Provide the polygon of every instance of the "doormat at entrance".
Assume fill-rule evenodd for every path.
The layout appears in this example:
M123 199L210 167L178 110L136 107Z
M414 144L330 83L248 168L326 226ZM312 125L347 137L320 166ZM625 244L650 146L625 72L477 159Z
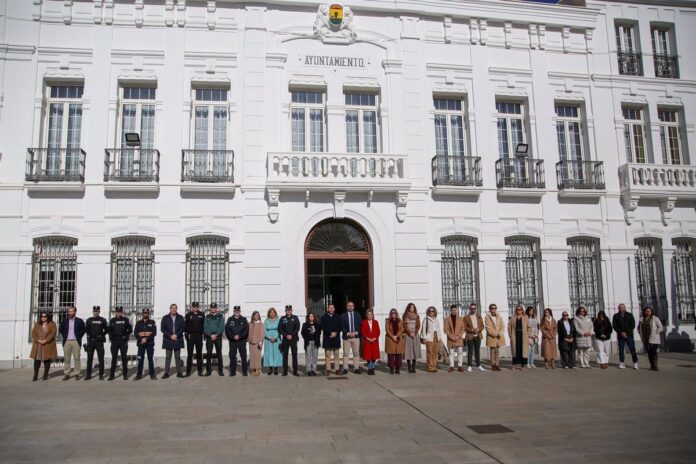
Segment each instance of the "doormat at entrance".
M349 377L341 376L337 376L335 377L327 377L327 380L347 380L348 378Z
M487 434L510 433L514 431L500 424L488 424L486 425L476 425L468 426L468 428L479 434Z

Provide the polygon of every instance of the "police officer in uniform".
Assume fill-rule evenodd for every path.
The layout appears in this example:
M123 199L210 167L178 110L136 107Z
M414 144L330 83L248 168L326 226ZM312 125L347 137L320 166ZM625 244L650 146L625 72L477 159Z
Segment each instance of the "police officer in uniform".
M138 350L137 355L138 361L136 377L133 379L136 381L142 378L145 357L147 354L149 375L152 380L157 380L154 365L154 340L157 334L157 324L150 317L150 312L148 308L142 309L142 319L137 322L134 329Z
M87 354L87 368L85 380L90 380L92 371L94 351L97 351L99 366L99 379L104 380L104 343L106 340L106 336L108 329L108 323L105 318L100 316L100 306L93 306L93 316L87 319L85 324L87 340L85 347Z
M285 316L281 317L278 328L278 330L281 340L280 349L282 353L283 365L283 376L287 376L288 372L288 359L289 351L292 351L292 364L294 376L299 376L298 372L297 351L298 336L301 326L299 318L292 313L292 305L285 305Z
M223 358L221 350L222 348L222 336L225 324L224 317L218 310L217 303L211 303L209 312L205 318L204 329L204 333L206 340L206 376L211 376L211 361L213 348L215 349L219 376L223 376Z
M249 331L249 327L247 319L241 315L241 307L237 305L233 309L233 316L229 317L225 326L225 333L229 341L230 376L236 376L237 358L238 351L241 358L242 368L242 376L248 376L248 367L247 352L246 348Z
M205 315L200 311L199 302L193 302L191 311L186 314L185 319L185 329L187 345L187 364L186 377L190 376L192 371L193 357L194 347L196 352L196 360L198 376L202 376L203 362L202 356L203 334Z
M110 320L108 330L111 343L111 363L110 374L108 380L114 380L119 351L121 356L123 379L127 381L128 375L127 359L128 343L129 337L133 329L129 319L123 315L123 306L116 306L115 311L116 315Z

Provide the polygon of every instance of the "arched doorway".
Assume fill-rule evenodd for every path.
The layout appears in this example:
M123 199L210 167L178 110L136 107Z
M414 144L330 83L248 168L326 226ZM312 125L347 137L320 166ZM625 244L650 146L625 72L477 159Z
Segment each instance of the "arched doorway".
M338 314L344 312L348 301L353 301L357 311L364 315L365 310L372 306L372 252L370 240L363 228L353 221L329 219L318 223L308 234L305 244L305 261L306 307L318 315L324 314L327 304L333 303Z

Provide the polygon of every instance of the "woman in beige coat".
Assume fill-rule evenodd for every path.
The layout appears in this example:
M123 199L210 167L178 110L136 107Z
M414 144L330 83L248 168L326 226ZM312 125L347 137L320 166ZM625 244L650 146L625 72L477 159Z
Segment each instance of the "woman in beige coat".
M33 381L37 381L38 377L39 369L42 363L44 367L43 380L47 380L50 367L50 362L57 357L57 351L55 338L57 333L57 326L52 320L51 314L42 310L39 314L39 319L35 324L32 330L32 347L30 356L34 361L34 372Z
M491 362L491 369L494 371L500 371L499 350L506 343L504 334L505 328L504 323L501 316L497 314L497 305L492 303L489 307L489 311L485 318L486 340L486 345L489 349L489 355Z
M541 354L545 361L545 369L555 369L555 361L557 357L557 321L553 318L553 314L551 308L546 308L540 325L542 337Z
M404 333L405 329L396 309L392 308L389 313L389 317L385 322L385 351L388 357L388 366L390 370L390 374L400 374L400 368L402 363L402 359L405 349Z
M426 309L426 317L421 327L421 338L426 347L426 358L427 372L433 373L437 372L437 367L438 355L440 347L440 342L442 338L439 322L437 318L437 311L435 307L431 306Z
M265 334L265 329L260 317L260 313L255 310L252 314L249 326L249 334L248 338L249 348L249 357L250 355L249 368L253 376L260 376L262 369L262 351Z
M517 369L522 370L527 361L529 346L529 340L531 332L531 328L528 317L524 313L524 306L518 305L515 310L514 316L509 320L508 331L510 338L510 343L512 359L512 369Z

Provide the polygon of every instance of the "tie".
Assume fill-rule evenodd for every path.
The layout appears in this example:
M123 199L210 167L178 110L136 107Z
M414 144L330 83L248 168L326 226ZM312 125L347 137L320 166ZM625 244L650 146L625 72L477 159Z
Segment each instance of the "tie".
M349 326L350 332L352 332L354 331L353 327L354 327L353 313L352 311L348 314L350 314L350 322Z

